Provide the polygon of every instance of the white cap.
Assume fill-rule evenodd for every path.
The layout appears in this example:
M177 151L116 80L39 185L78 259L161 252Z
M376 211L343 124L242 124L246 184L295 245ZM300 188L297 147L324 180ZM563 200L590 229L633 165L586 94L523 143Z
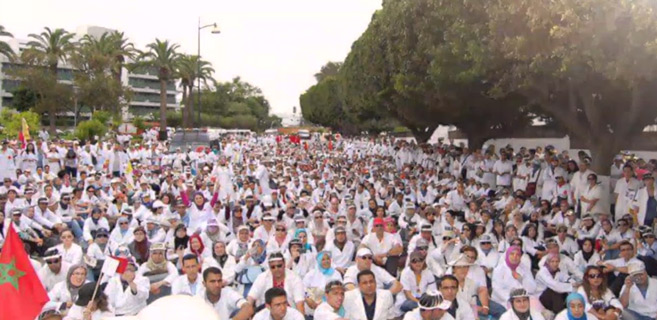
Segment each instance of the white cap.
M163 208L164 207L164 203L162 201L158 200L156 200L153 204L153 206L152 204L153 209Z
M356 257L361 257L369 255L372 256L373 254L371 250L367 248L360 248L357 252Z

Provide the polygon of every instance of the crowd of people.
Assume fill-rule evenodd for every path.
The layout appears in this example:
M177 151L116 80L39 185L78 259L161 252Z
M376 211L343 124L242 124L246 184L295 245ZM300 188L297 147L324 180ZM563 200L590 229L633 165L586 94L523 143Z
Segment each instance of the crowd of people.
M44 135L22 148L14 141L3 141L0 153L0 244L11 226L17 231L51 300L45 307L40 319L97 320L107 316L134 316L154 301L169 295L194 295L213 307L220 319L414 320L527 319L655 319L657 315L657 244L653 227L657 219L656 185L657 162L620 155L613 159L609 187L590 168L591 159L584 151L574 156L549 146L534 149L488 146L484 151L448 144L414 144L383 138L341 138L332 142L321 139L294 141L268 136L224 137L217 149L169 149L167 142L106 139L99 141L63 141ZM129 261L123 272L109 277L102 274L102 265L111 256Z

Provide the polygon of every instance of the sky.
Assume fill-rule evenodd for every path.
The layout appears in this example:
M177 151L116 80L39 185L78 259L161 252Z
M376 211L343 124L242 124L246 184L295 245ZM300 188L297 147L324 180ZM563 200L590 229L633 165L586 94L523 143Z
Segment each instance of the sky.
M188 0L184 1L124 0L101 1L97 0L0 0L0 24L17 38L27 38L28 33L40 33L44 27L61 28L73 32L81 26L98 26L124 31L140 50L155 38L166 39L179 44L182 52L194 55L197 51L197 29L199 16L203 24L217 23L221 33L217 35L210 32L211 28L203 29L201 35L201 56L212 63L216 71L215 78L221 81L227 81L237 76L261 88L272 106L272 113L287 117L292 116L292 107L299 104L299 95L315 83L313 75L328 61L342 61L348 53L353 42L365 31L373 13L381 7L381 0L220 0L210 1Z

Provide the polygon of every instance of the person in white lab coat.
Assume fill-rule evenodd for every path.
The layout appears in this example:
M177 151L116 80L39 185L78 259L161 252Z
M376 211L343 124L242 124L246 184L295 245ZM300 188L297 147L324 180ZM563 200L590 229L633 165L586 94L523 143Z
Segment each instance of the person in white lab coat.
M182 258L183 272L185 273L177 277L172 284L172 295L185 294L194 296L203 287L202 279L199 275L199 262L198 257L194 254L187 254Z
M435 290L430 290L424 293L423 293L419 300L419 307L410 312L406 313L403 320L453 320L454 318L447 311L451 306L451 302L445 300L440 292Z
M346 318L356 320L377 319L385 320L393 318L392 312L394 300L391 293L387 290L377 289L377 284L374 273L370 270L363 270L358 273L357 277L358 289L348 291L345 295L344 307L346 312Z
M509 302L511 308L504 313L500 318L500 320L525 320L529 319L534 320L545 320L542 314L536 310L531 308L530 303L530 296L526 290L522 288L511 290Z
M135 315L144 308L146 307L149 294L149 280L137 273L137 266L134 260L130 260L125 270L122 274L117 274L109 280L106 288L104 291L107 296L110 304L114 310L117 316L130 316Z
M302 313L293 308L289 308L285 290L283 289L274 287L269 289L265 293L265 305L266 307L256 314L253 318L253 320L269 320L273 319L286 320L304 320L305 318Z
M60 253L55 248L51 248L44 253L44 264L38 271L37 275L47 291L51 291L56 284L65 280L71 264L63 261Z
M87 275L87 268L83 265L74 265L70 267L65 280L56 284L48 293L50 301L60 304L60 309L69 309L71 307L78 297L78 292L85 282Z

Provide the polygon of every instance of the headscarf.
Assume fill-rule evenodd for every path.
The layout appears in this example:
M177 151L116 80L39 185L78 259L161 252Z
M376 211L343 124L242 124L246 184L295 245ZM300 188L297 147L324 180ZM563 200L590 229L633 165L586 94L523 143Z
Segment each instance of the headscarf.
M582 243L581 249L583 258L587 262L589 262L590 258L591 258L595 251L595 243L590 238L586 238ZM584 251L584 242L588 242L587 241L591 243L592 246L591 251L592 252L588 252L588 253Z
M188 242L189 240L189 248L191 252L200 257L202 254L205 248L202 240L200 236L201 235L195 234L191 236L190 236ZM200 245L200 249L196 250L192 247L192 241L193 239L197 239Z
M579 293L573 292L568 295L566 299L567 312L568 320L585 320L587 319L586 310L581 317L577 317L577 318L572 315L570 304L573 301L577 300L581 301L583 305L585 305L585 301L583 296Z
M117 223L119 231L123 237L124 236L125 236L130 229L128 226L128 228L124 230L120 227L120 223L123 222L130 222L128 218L126 217L120 217L119 219L118 217Z
M332 266L328 268L323 268L322 265L322 260L325 255L328 255L330 259L331 257L331 253L327 251L323 251L318 254L316 260L317 258L318 269L326 276L332 276L335 271L335 270Z
M193 206L194 204L198 210L202 210L204 208L206 201L205 197L202 192L196 191L198 192L194 192L192 199ZM200 195L203 200L202 204L200 206L195 203L197 202L194 201L197 195Z
M148 260L146 264L148 268L152 273L157 274L163 273L168 271L168 262L166 258L166 250L164 251L165 257L165 259L160 263L155 263L153 260L152 255L150 255Z
M308 232L304 228L300 228L296 230L294 236L295 239L299 239L299 234L303 233L307 235L305 236L308 236ZM306 242L304 245L303 249L307 251L311 251L312 249L311 245L308 242L308 238L306 238Z
M505 256L505 260L506 264L512 271L516 271L516 270L520 264L520 262L516 263L515 264L510 261L510 257L511 253L517 252L517 253L521 254L522 252L519 246L510 246L507 250Z
M187 234L183 237L181 238L177 236L177 231L180 229L186 228L184 224L180 224L175 228L174 233L174 250L176 250L180 247L187 248L189 237Z
M144 228L140 226L134 229L133 234L140 231L144 233L144 239L140 242L135 239L134 241L133 239L135 251L139 254L141 260L143 261L147 261L149 257L149 253L150 243L149 244L148 239L146 236L146 232Z
M253 244L254 244L258 243L263 249L262 253L258 254L257 252L253 255L250 257L258 264L262 264L265 260L267 256L266 247L264 240L258 239L253 242Z
M69 292L71 299L72 302L75 302L77 299L79 290L86 281L86 279L83 280L82 285L78 286L77 287L72 284L71 280L72 274L73 276L74 271L81 268L88 272L88 271L85 265L81 264L77 264L70 267L67 274L66 279L66 286Z
M220 240L221 241L216 241L213 245L212 255L221 267L223 268L228 258L228 255L225 251L224 254L222 256L218 256L215 252L214 249L214 245L215 245L220 242L224 244L224 246L226 245L225 242Z

